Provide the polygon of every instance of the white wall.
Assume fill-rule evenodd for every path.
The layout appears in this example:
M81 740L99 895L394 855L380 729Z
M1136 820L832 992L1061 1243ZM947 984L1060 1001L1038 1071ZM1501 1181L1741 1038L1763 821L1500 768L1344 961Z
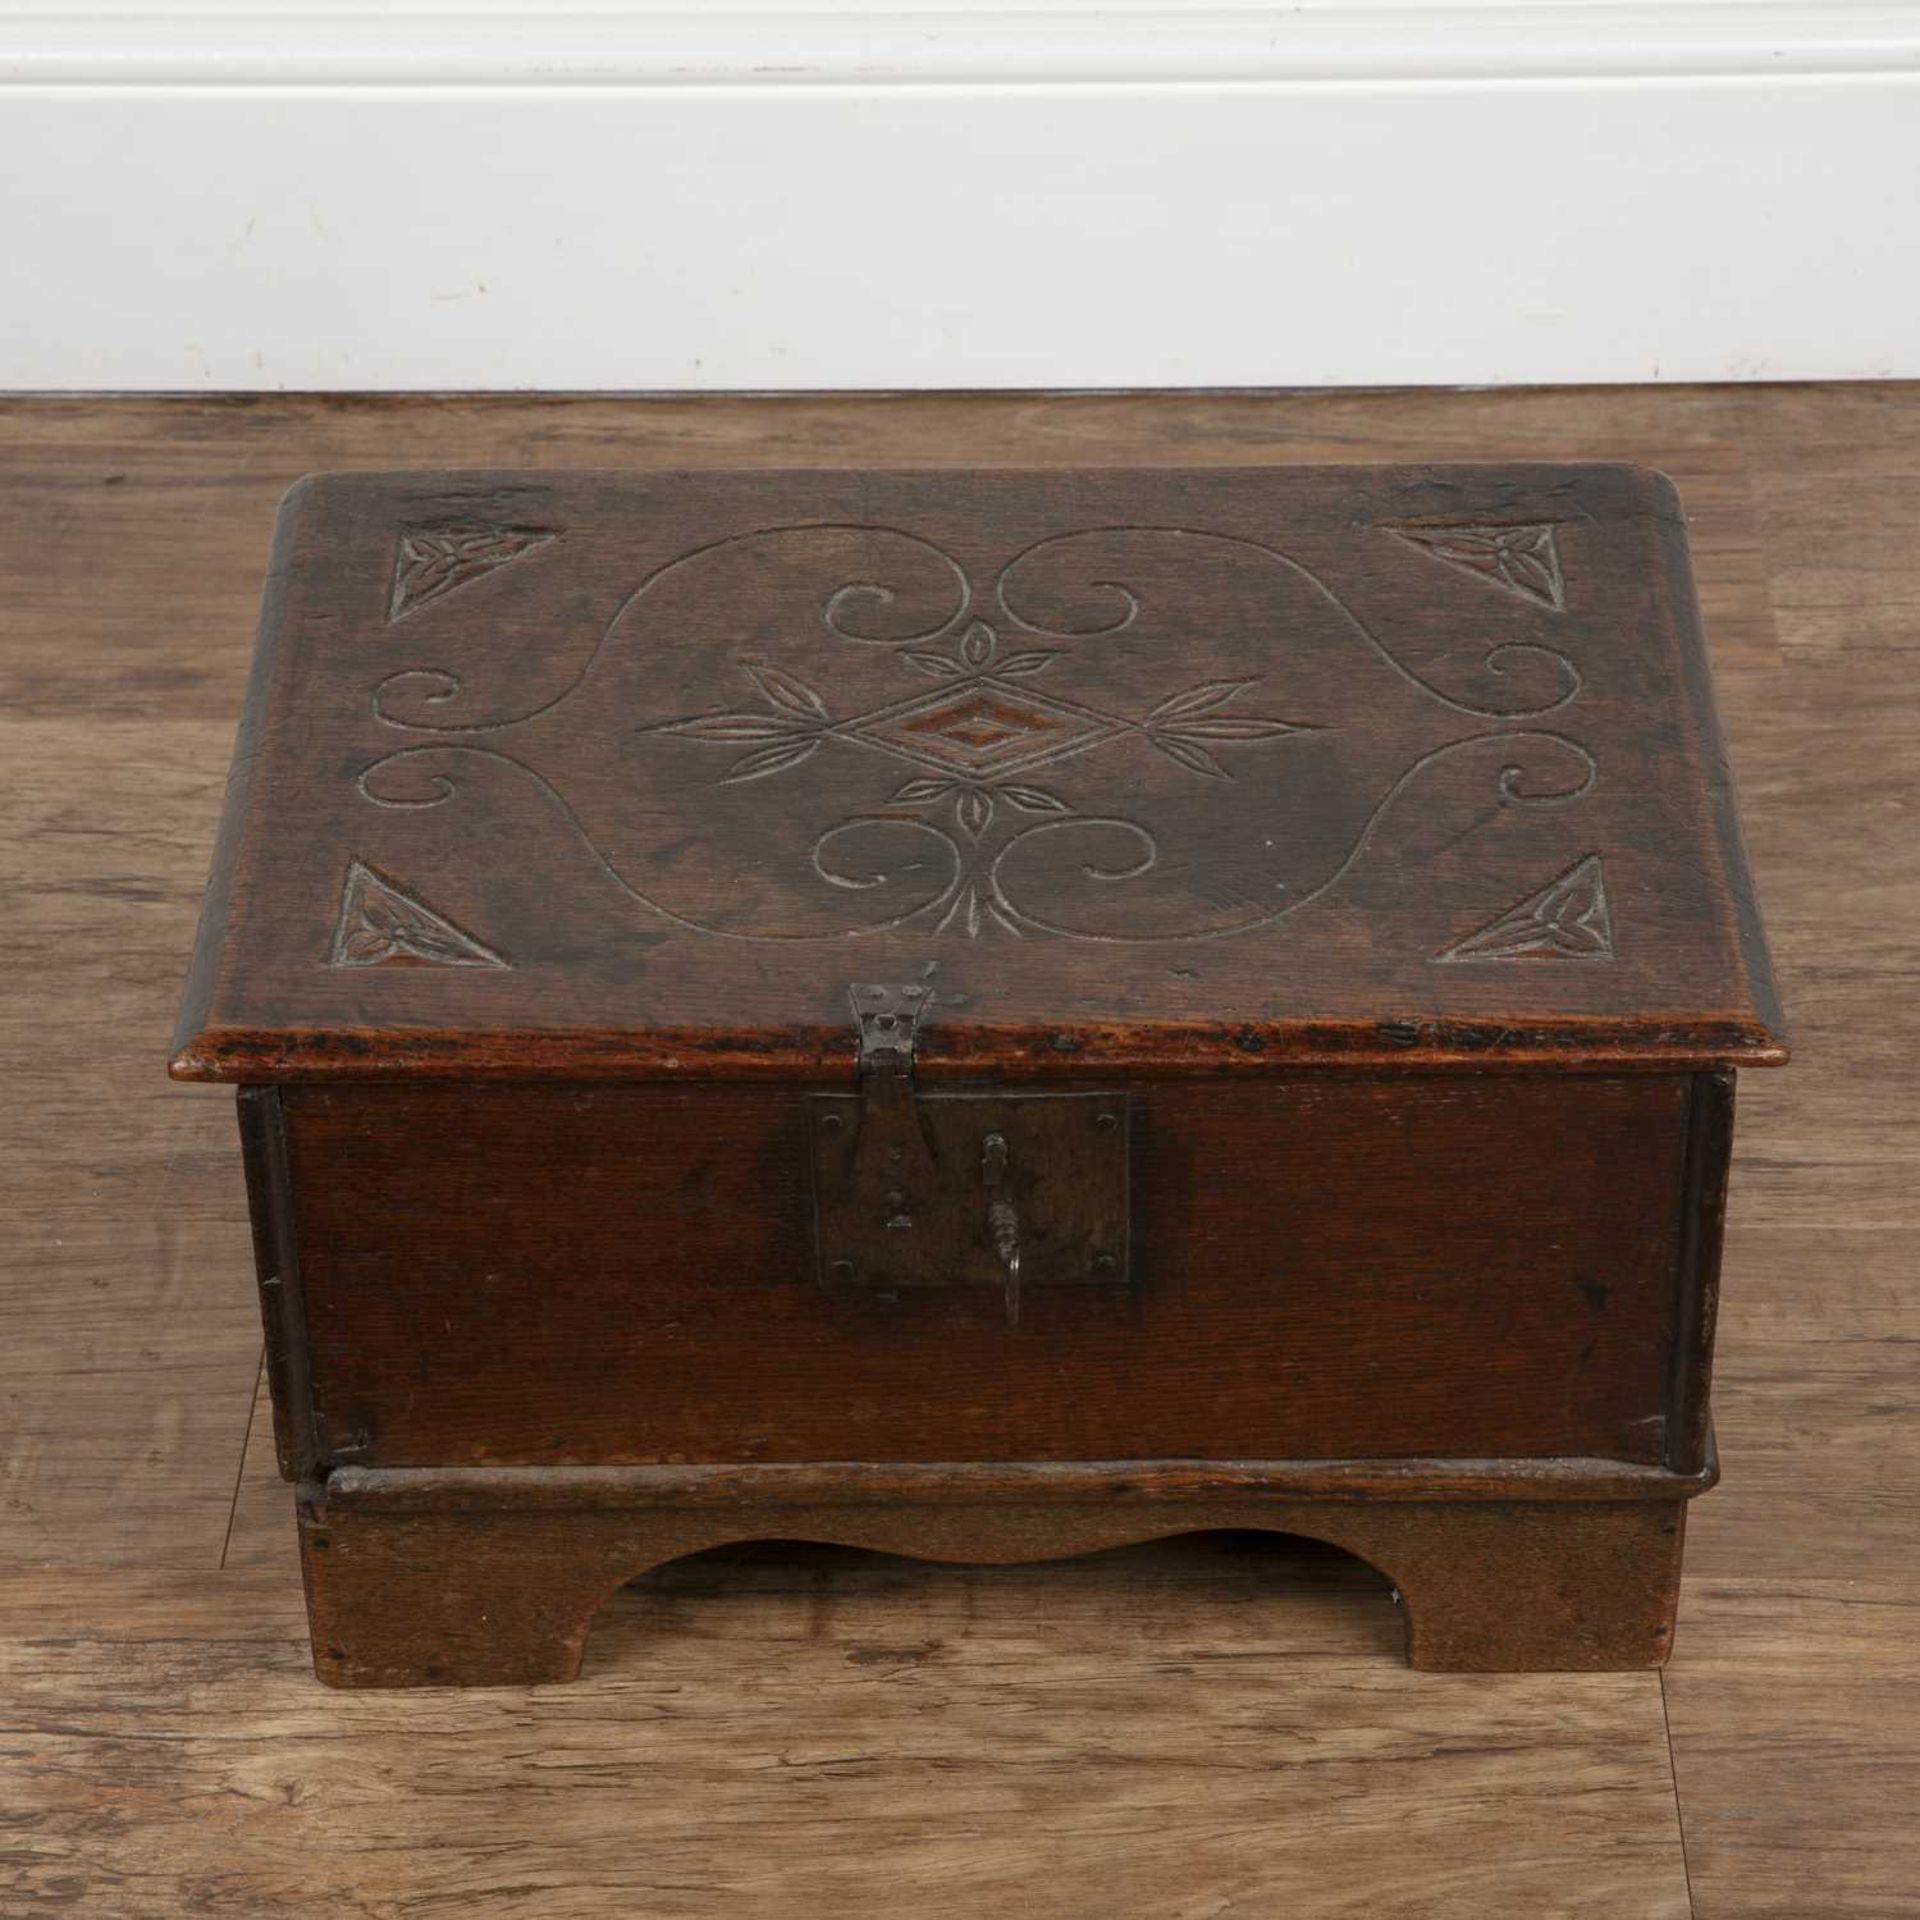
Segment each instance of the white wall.
M421 0L371 13L331 4L30 10L0 1L0 378L11 389L748 388L1454 383L1920 375L1920 5L1415 5L1196 10L1173 4L810 5L764 0L754 14L630 3L543 11Z

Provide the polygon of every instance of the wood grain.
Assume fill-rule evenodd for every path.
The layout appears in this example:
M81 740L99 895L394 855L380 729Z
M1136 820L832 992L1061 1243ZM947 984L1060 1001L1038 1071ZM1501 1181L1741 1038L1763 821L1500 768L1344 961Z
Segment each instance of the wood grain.
M278 1468L269 1380L262 1363L219 1565L223 1568L250 1571L272 1568L297 1581L297 1546L291 1493Z
M271 1575L205 1576L161 1593L145 1575L86 1590L48 1576L26 1604L0 1591L13 1779L9 1870L23 1908L108 1886L111 1911L138 1920L210 1906L229 1913L723 1916L1015 1912L1072 1920L1129 1912L1198 1916L1309 1910L1317 1915L1680 1920L1688 1905L1656 1679L1647 1674L1452 1680L1397 1671L1379 1652L1394 1630L1384 1593L1322 1584L1243 1544L1200 1540L1091 1559L1048 1575L919 1568L873 1556L780 1553L687 1563L669 1585L625 1595L597 1636L583 1686L430 1696L339 1695L312 1685L296 1597Z
M310 475L283 502L173 1069L182 1080L238 1079L278 1454L301 1494L317 1673L345 1686L568 1678L608 1575L731 1537L818 1531L803 1500L754 1502L744 1529L602 1513L363 1515L333 1469L723 1462L1611 1459L1701 1467L1732 1077L1648 1071L1780 1061L1785 1043L1727 778L1675 485L1642 465L1484 465L611 471L433 470ZM1408 1602L1414 1663L1485 1671L1655 1665L1671 1643L1682 1516L1673 1512L1341 1511L1314 1498L1272 1521L1387 1563ZM832 1539L1038 1558L1257 1512L1222 1494L1126 1526L1052 1507L1035 1489L958 1527L908 1501ZM890 992L915 1005L917 1109L823 1092L852 1074L849 1010Z
M205 864L276 498L304 470L420 463L656 466L928 457L1022 463L1623 457L1680 479L1758 879L1800 1044L1792 1073L1745 1080L1716 1397L1728 1478L1691 1512L1692 1585L1668 1685L1695 1912L1712 1920L1911 1914L1913 1527L1920 1459L1912 1402L1917 1095L1910 1033L1920 896L1910 804L1920 693L1893 650L1920 587L1920 535L1896 509L1920 467L1920 388L1858 386L1581 392L767 401L32 401L0 405L0 686L7 709L1 1010L4 1168L7 1348L0 1452L35 1488L0 1536L8 1832L0 1911L513 1914L899 1912L903 1885L950 1915L1258 1912L1681 1915L1689 1908L1652 1675L1514 1681L1413 1675L1391 1665L1396 1623L1384 1594L1292 1556L1192 1540L1030 1569L952 1570L788 1546L735 1550L662 1568L603 1615L579 1690L456 1698L325 1693L307 1677L289 1505L257 1418L224 1573L216 1571L259 1344L225 1103L155 1082ZM97 1392L80 1391L91 1347L114 1361ZM1862 571L1835 564L1857 528Z
M1722 1579L1738 1575L1781 1580L1809 1570L1836 1579L1920 1572L1920 1516L1913 1457L1903 1438L1920 1427L1920 1371L1900 1359L1920 1349L1920 1233L1909 1230L1786 1228L1735 1222L1726 1256L1728 1306L1722 1322L1715 1382L1716 1420L1725 1480L1714 1497L1695 1507L1689 1534L1689 1572Z
M1798 646L1823 651L1910 651L1920 643L1920 594L1916 594L1903 539L1920 514L1920 473L1872 472L1771 474L1757 509L1764 532L1779 528L1782 546L1791 543L1795 557L1777 571L1773 591L1781 616L1791 621Z
M180 943L196 916L207 815L221 791L211 725L14 718L0 721L0 762L8 771L7 825L0 837L0 897L9 983L0 990L0 1075L4 1076L5 1203L0 1209L0 1381L5 1431L0 1558L82 1557L207 1566L220 1551L257 1350L257 1331L233 1311L233 1285L251 1266L244 1214L232 1190L231 1117L220 1103L155 1081L155 1048L180 976ZM174 1498L165 1512L142 1496L156 1470L173 1475Z
M1690 1629L1664 1679L1698 1920L1729 1920L1729 1916L1895 1920L1913 1914L1920 1876L1920 1674L1920 1576L1915 1576L1910 1492L1904 1550L1887 1556L1877 1577L1844 1580L1801 1572L1789 1578L1689 1579L1684 1606Z
M850 1500L843 1485L817 1504L795 1497L680 1506L612 1503L602 1481L590 1503L564 1497L536 1507L539 1469L521 1472L497 1507L474 1503L471 1485L455 1500L433 1503L436 1475L410 1475L405 1499L391 1499L380 1470L353 1470L301 1489L299 1519L315 1675L333 1687L491 1687L575 1680L596 1616L622 1582L683 1555L748 1539L793 1538L960 1563L1000 1564L1078 1555L1211 1527L1285 1533L1342 1548L1389 1576L1401 1601L1409 1665L1428 1671L1498 1673L1626 1671L1663 1665L1672 1648L1686 1509L1672 1494L1651 1500L1430 1498L1417 1473L1407 1497L1294 1498L1281 1470L1252 1496L1212 1491L1200 1473L1179 1497L1060 1498L1044 1483L982 1501L951 1497ZM799 1471L839 1479L831 1468Z
M314 475L287 496L173 1070L183 1078L262 1081L395 1073L559 1079L850 1076L849 985L932 980L939 1007L919 1028L918 1074L1268 1073L1283 1065L1762 1064L1785 1057L1704 665L1677 493L1644 467L1512 466L616 473L492 471ZM1486 942L1555 899L1553 964L1486 964L1536 950Z
M414 1466L609 1462L1599 1456L1649 1463L1661 1457L1675 1297L1687 1081L1669 1077L1348 1076L1157 1086L1137 1097L1132 1275L1126 1286L1033 1286L1013 1327L998 1287L823 1289L813 1260L805 1101L776 1087L298 1086L285 1091L298 1261L313 1414L309 1474L334 1464Z
M1722 433L1740 422L1737 400L1705 390L1625 408L1608 396L1516 395L1016 397L934 396L878 399L621 401L441 397L424 404L377 398L348 402L269 396L158 403L50 400L10 403L0 424L0 562L11 589L0 604L0 695L16 710L116 712L136 717L228 715L228 690L244 675L278 499L301 475L325 468L518 465L531 469L918 463L1026 465L1341 462L1405 459L1635 459L1670 473L1682 487L1717 659L1766 665L1778 656L1742 454ZM85 648L51 648L40 636L72 631L84 618ZM165 580L169 618L157 623L144 581Z

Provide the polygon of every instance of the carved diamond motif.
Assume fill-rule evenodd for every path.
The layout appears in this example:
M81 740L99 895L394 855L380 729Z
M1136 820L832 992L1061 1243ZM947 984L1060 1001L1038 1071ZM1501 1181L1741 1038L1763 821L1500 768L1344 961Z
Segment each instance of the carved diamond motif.
M943 772L980 776L1028 768L1092 745L1115 730L1113 723L1092 712L985 678L915 698L872 715L853 730L862 738L896 755Z
M1172 693L1137 719L1030 691L1019 683L1047 671L1060 657L1060 648L1002 649L999 635L985 621L973 620L949 643L902 648L899 663L944 684L928 692L841 719L817 689L768 661L741 658L737 663L761 695L762 706L710 711L652 724L640 731L746 749L717 777L722 786L760 780L803 765L831 740L893 755L922 770L888 796L888 807L950 810L960 844L981 845L997 821L1024 815L1070 820L1075 810L1063 796L1027 780L1027 771L1131 734L1190 773L1223 782L1235 778L1231 761L1241 747L1312 729L1311 724L1239 711L1235 703L1258 682L1252 677L1199 682ZM1020 935L988 869L958 886L938 930L961 925L974 938L989 924Z
M742 939L815 940L901 928L1110 941L1211 939L1275 924L1335 888L1366 851L1376 827L1426 769L1470 755L1495 772L1500 806L1560 805L1585 795L1598 777L1595 756L1569 734L1518 724L1560 712L1584 686L1574 661L1541 640L1488 639L1481 664L1491 696L1434 682L1398 657L1304 564L1250 539L1171 527L1099 528L1038 541L983 584L927 539L880 527L765 528L669 560L632 595L570 686L514 719L446 719L437 711L461 693L458 678L436 667L391 672L373 691L374 716L417 739L362 770L359 789L374 805L435 806L457 790L440 765L459 753L518 769L540 785L611 879L633 900L691 930ZM1126 633L1147 602L1106 567L1116 534L1154 543L1205 540L1263 556L1310 598L1291 602L1319 641L1329 620L1446 716L1454 735L1426 747L1379 795L1330 871L1285 838L1283 742L1339 724L1273 712L1263 670L1287 628L1230 633L1214 677L1164 691L1140 684L1148 653L1129 653L1126 673L1103 677L1076 643ZM731 545L812 533L905 545L904 567L939 562L959 604L944 623L892 638L875 628L915 620L889 567L822 581L815 632L786 663L730 649L723 629L679 631L633 615L655 579ZM597 727L625 745L619 779L603 769L592 805L604 824L638 787L650 830L702 780L766 793L766 855L715 838L705 851L741 861L759 910L785 919L758 932L712 922L693 826L671 861L620 865L555 782L494 738L550 714L592 685L594 706L567 724ZM1612 927L1597 855L1591 856L1434 958L1449 962L1529 958L1612 959ZM1432 558L1536 603L1557 607L1564 596L1551 524L1386 528ZM489 964L489 951L391 887L370 913L344 914L334 965ZM736 703L651 719L663 661L673 682L735 694ZM1240 843L1232 886L1211 884L1203 814L1210 808ZM1043 555L1066 604L1051 612L1011 584ZM1144 812L1179 788L1170 849ZM724 824L752 823L752 797L727 797ZM997 604L1016 633L966 615L972 604ZM908 763L890 779L856 764L862 754ZM1087 754L1070 782L1028 775ZM1327 775L1302 766L1296 790L1311 794ZM1064 559L1085 539L1090 575ZM765 643L778 634L762 609L754 627ZM650 887L687 896L669 906ZM917 675L917 692L886 682Z

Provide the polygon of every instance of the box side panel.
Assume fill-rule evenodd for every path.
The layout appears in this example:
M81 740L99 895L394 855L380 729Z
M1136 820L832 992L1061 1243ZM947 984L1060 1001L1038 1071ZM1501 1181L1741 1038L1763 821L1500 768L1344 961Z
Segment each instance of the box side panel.
M274 1425L277 1463L283 1477L294 1480L313 1471L317 1460L311 1402L311 1385L282 1097L276 1087L239 1088L236 1103L246 1180Z
M1678 1472L1695 1473L1706 1465L1710 1451L1710 1379L1734 1124L1735 1075L1725 1072L1693 1075L1689 1089L1686 1164L1677 1274L1677 1323L1670 1383L1667 1466Z
M1685 1076L1298 1076L1258 1085L1192 1082L1133 1088L1132 1268L1127 1285L1032 1287L1013 1326L998 1288L978 1286L865 1291L823 1287L816 1270L807 1101L798 1090L518 1087L448 1083L284 1089L321 1460L384 1466L715 1461L1597 1456L1657 1464L1665 1455L1690 1108Z

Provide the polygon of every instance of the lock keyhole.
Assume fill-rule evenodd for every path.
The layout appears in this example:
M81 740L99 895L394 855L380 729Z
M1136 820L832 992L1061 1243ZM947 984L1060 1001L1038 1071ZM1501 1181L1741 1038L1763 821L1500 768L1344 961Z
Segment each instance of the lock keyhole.
M1020 1287L1022 1254L1019 1216L1009 1191L1010 1151L1005 1135L999 1132L987 1133L982 1148L982 1179L989 1196L987 1226L989 1241L1004 1273L1007 1321L1010 1326L1018 1323L1021 1301Z

